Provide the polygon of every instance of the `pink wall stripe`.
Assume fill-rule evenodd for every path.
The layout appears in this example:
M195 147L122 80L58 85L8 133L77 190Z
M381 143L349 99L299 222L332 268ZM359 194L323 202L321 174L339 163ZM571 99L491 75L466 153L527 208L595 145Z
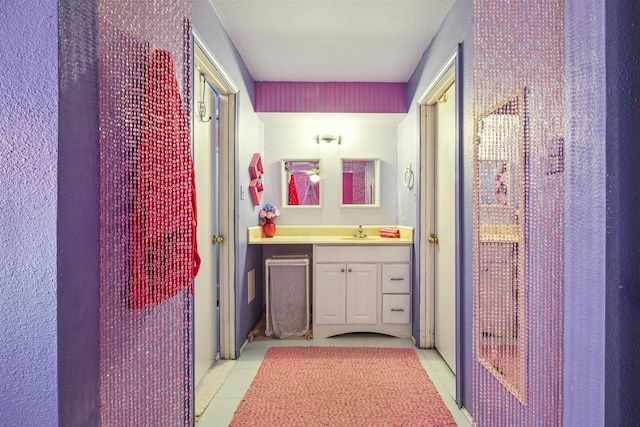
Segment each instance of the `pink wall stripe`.
M254 91L254 108L256 112L336 112L359 113L404 113L408 112L406 97L406 83L382 82L278 82L256 81Z

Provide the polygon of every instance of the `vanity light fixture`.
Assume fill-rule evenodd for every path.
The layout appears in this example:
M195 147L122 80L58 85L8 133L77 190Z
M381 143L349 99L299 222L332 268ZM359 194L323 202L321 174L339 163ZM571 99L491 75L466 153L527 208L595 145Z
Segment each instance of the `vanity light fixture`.
M330 135L325 135L319 136L321 135L315 135L315 140L317 144L320 144L320 141L323 141L327 143L330 143L337 140L338 145L340 145L342 141L342 139L341 135L336 136Z

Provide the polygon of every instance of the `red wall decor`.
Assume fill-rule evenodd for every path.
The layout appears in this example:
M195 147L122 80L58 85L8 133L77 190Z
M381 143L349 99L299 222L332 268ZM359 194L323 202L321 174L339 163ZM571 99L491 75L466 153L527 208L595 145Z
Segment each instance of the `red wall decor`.
M263 193L263 187L262 180L264 172L260 154L256 152L253 156L249 166L249 170L251 179L249 186L249 193L251 197L252 202L254 206L260 204Z

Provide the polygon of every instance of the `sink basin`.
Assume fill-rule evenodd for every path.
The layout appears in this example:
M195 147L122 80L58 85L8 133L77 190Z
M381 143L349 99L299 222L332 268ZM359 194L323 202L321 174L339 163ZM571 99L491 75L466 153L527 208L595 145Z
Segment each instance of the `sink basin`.
M357 237L353 236L345 236L340 238L343 240L362 241L373 240L377 240L382 239L378 236L377 236Z

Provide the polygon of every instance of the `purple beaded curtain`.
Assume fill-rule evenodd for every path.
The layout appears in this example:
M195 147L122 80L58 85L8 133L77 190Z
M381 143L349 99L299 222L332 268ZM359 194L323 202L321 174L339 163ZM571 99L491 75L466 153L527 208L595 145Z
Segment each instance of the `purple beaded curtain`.
M475 158L474 205L474 280L473 397L474 421L479 426L503 426L562 425L562 273L563 77L563 0L475 0L474 8L474 116L477 126Z
M100 237L101 245L100 322L101 418L103 426L192 426L192 364L191 357L194 200L189 126L191 1L159 0L132 2L100 1L98 15L99 106L100 126Z

